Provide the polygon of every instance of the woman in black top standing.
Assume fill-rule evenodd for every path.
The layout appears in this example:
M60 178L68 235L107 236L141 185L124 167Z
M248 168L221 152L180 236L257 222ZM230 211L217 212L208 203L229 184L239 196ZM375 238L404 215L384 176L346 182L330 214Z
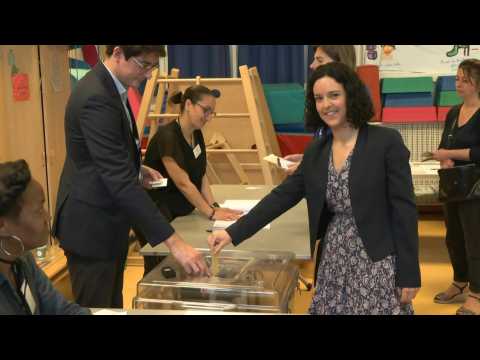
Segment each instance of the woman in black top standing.
M454 273L454 281L447 290L435 296L434 301L438 303L444 303L465 302L463 306L458 310L456 314L480 314L480 200L470 200L466 201L446 203L444 208L447 228L446 242ZM447 168L475 163L480 165L480 60L472 59L466 59L459 66L456 81L456 89L458 94L463 100L463 104L453 107L448 113L439 149L434 152L434 159L440 161L442 168ZM450 145L447 137L452 134ZM465 295L469 287L469 296Z
M242 212L219 207L212 194L206 174L207 161L205 144L201 130L215 114L216 99L220 97L220 92L215 89L211 90L200 84L186 89L184 93L178 92L168 100L175 104L180 104L181 113L178 119L160 128L149 143L146 154L144 164L159 171L168 181L167 187L149 190L150 195L169 222L173 221L176 217L188 215L196 208L204 215L211 220L236 220ZM152 270L159 262L161 258L146 256L145 261L145 274ZM142 246L147 244L140 233L139 239Z

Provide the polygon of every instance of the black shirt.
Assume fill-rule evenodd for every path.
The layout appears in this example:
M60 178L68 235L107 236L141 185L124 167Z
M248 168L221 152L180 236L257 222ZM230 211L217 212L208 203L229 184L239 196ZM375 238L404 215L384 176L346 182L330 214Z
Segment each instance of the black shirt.
M181 131L181 127L177 121L174 121L166 126L160 126L148 146L144 163L145 165L157 170L166 178L168 178L168 184L166 188L153 189L149 191L150 195L160 208L166 217L171 220L178 216L183 216L192 212L195 207L190 203L176 186L165 167L161 157L171 157L189 176L190 180L200 192L201 190L202 180L206 171L206 150L203 136L201 130L195 130L193 134L194 141L193 149L185 139ZM197 145L201 148L201 153L196 159L193 150ZM165 210L171 214L165 214Z
M446 119L441 141L439 148L448 149L470 149L470 161L454 160L455 166L460 166L475 163L480 163L480 109L476 111L468 121L462 126L458 128L458 118L462 104L452 107L448 113ZM452 135L453 135L450 147L448 143L448 137L454 124Z

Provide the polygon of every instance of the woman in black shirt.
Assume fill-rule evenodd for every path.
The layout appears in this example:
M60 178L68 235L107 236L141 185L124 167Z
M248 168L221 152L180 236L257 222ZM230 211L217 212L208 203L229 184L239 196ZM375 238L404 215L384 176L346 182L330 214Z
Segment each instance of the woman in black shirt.
M444 303L465 302L463 306L458 310L456 314L480 314L480 222L480 200L445 203L445 212L447 233L446 242L454 273L454 281L447 290L436 295L434 301L438 303ZM463 103L452 108L447 115L441 142L438 150L434 152L434 159L440 161L442 168L447 168L475 163L480 165L480 60L472 59L466 59L459 66L456 82L456 89L459 96L463 99ZM451 141L447 141L451 133ZM466 296L469 287L469 296Z
M172 222L176 217L188 215L196 208L204 215L211 220L235 220L241 215L240 211L220 207L214 200L206 174L207 161L205 144L201 130L215 114L216 98L220 97L220 92L216 89L211 90L204 86L196 85L186 89L184 93L178 92L168 100L175 104L180 104L181 113L179 118L165 126L159 128L149 144L146 154L144 164L159 171L168 181L167 187L149 190L149 194L167 219ZM159 258L145 257L145 275L159 263ZM142 246L146 243L140 233L139 239Z

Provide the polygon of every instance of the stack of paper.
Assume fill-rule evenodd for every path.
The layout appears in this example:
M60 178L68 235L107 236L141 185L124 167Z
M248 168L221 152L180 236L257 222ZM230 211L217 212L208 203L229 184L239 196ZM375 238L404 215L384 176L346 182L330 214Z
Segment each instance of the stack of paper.
M162 178L162 179L155 181L151 181L150 184L151 185L153 189L164 187L166 187L168 183L168 179L166 178Z
M126 311L112 310L107 309L103 309L98 311L97 311L92 314L95 315L127 315L127 313Z
M251 209L257 205L260 200L227 200L220 206L222 207L237 210L243 211L244 214L248 213ZM226 228L233 224L237 220L230 221L220 220L216 220L213 225L213 230L221 230ZM263 228L266 229L270 229L270 223Z
M437 161L431 161L427 162L410 162L411 170L413 176L426 175L438 175L438 171L440 168L440 163Z
M263 158L264 160L277 166L278 167L279 167L286 170L287 169L291 166L295 164L294 162L287 160L284 159L273 154L271 154Z

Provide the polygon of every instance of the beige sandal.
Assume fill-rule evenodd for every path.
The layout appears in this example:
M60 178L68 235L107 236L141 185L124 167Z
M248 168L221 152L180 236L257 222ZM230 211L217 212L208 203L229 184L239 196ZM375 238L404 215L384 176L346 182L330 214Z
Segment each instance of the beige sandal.
M462 306L457 310L456 315L480 315L480 313L477 313ZM468 296L475 299L480 302L480 297L479 297L469 294Z
M448 296L446 292L442 292L438 294L434 297L434 302L440 304L460 303L464 302L466 298L466 294L465 291L468 287L468 283L463 286L463 287L456 284L457 283L452 283L452 285L456 287L459 291L459 292L451 296Z

